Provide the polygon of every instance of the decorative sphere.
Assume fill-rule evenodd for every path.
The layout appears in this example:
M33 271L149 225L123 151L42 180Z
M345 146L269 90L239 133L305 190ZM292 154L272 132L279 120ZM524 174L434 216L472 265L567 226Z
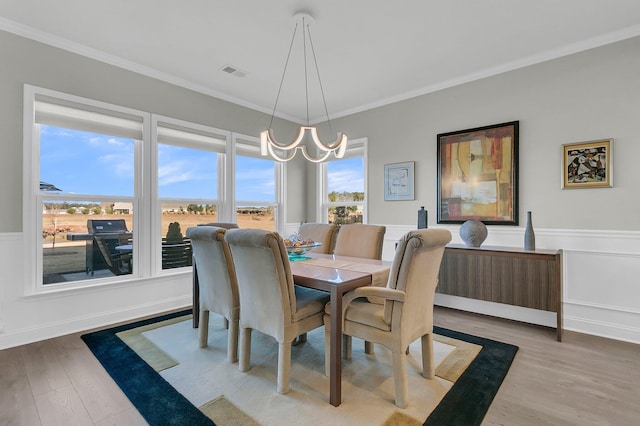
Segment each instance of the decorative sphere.
M460 228L459 233L462 239L465 243L467 247L480 247L487 237L488 233L487 227L483 222L476 220L469 220L464 222Z

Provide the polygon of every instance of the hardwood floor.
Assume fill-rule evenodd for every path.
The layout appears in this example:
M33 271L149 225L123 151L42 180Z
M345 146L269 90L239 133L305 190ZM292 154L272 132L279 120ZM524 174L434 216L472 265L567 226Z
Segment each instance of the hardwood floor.
M439 326L516 345L520 348L511 368L484 420L483 425L634 425L640 418L640 346L566 331L562 343L555 341L555 330L511 321L442 308L435 308L435 323ZM147 424L96 360L80 338L80 333L0 351L0 425L46 425L120 425L133 426Z

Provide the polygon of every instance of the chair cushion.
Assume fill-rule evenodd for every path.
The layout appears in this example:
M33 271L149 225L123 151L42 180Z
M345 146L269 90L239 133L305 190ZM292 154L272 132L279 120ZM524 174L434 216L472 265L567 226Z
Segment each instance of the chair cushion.
M385 331L391 331L391 324L385 322L383 315L384 312L383 305L368 302L365 298L353 300L346 311L344 319L350 321L373 327ZM325 308L325 313L330 315L331 309L330 303L328 303Z
M328 302L330 298L329 294L325 292L313 289L301 287L296 285L295 287L296 307L296 311L293 315L292 321L296 322L313 315L323 312L325 306Z

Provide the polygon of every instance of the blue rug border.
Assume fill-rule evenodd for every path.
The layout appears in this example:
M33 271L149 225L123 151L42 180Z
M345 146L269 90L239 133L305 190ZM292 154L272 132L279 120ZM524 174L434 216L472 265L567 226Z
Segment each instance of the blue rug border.
M216 425L213 421L207 417L166 381L119 338L115 333L173 318L190 314L190 309L155 317L82 335L81 338L146 421L151 425ZM434 333L480 345L482 349L474 360L455 383L423 424L427 426L444 425L480 425L508 371L518 350L517 346L504 343L434 326Z

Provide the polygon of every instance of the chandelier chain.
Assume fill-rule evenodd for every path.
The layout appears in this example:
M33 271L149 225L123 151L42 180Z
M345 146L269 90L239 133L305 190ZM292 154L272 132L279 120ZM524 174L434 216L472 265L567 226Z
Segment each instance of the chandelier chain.
M279 98L285 77L294 42L298 24L296 23L291 40L289 49L285 63L285 66L282 75L279 87L274 105L270 121L269 128L272 128L273 121Z
M309 106L308 83L307 60L306 40L305 23L305 19L303 16L302 21L303 48L304 73L305 77L305 90L306 112L306 121L308 127L309 125ZM306 26L308 31L308 23Z
M309 36L309 40L312 53L317 74L322 98L328 125L329 129L329 134L333 134L331 123L329 116L326 100L321 79L317 60L314 47L311 36L310 30L307 24L307 29ZM308 122L308 117L307 120Z

